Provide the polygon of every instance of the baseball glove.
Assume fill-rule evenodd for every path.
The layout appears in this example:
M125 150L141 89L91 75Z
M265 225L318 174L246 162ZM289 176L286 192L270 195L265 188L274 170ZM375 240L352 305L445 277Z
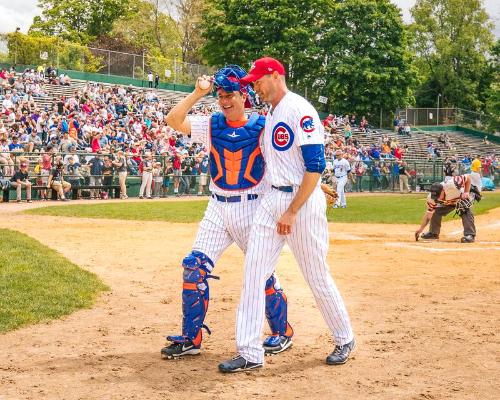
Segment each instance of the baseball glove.
M321 184L321 188L325 194L328 206L333 206L337 200L338 196L337 192L332 188L326 184Z

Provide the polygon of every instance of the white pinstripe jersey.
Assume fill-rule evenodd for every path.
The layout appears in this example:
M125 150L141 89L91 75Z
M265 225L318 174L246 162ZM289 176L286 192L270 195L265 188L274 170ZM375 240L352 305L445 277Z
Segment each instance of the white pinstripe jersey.
M292 92L288 92L281 100L275 108L270 110L266 117L265 133L262 143L263 153L267 169L266 176L269 183L275 186L300 186L306 169L300 146L311 144L324 144L324 134L322 125L317 112L311 104L304 98Z
M202 143L210 153L210 147L211 143L210 136L210 121L211 117L202 115L190 115L189 118L191 125L191 140L196 143ZM268 191L269 186L266 182L266 170L263 179L255 186L251 188L242 190L224 190L218 187L210 180L209 188L212 193L214 193L225 196L232 196L242 194L262 194Z

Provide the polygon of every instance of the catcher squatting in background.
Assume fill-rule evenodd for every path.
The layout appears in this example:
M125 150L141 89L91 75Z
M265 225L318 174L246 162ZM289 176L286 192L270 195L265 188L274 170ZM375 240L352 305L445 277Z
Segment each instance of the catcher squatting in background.
M464 230L464 235L461 239L461 243L471 243L475 241L476 232L472 207L474 201L481 201L481 195L477 187L471 184L471 179L470 175L460 175L441 183L435 183L431 185L430 192L427 199L427 209L419 228L415 233L415 240L418 242L419 238L433 240L439 239L442 218L453 211L461 217ZM430 227L428 232L420 236L420 235L430 221Z

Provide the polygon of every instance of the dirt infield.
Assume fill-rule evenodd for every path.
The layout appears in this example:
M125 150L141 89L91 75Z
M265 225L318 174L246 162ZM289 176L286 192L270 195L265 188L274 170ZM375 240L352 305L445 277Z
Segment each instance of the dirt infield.
M161 359L159 352L164 343L163 335L179 333L181 317L181 274L180 261L190 248L197 228L197 224L180 224L31 216L13 213L27 205L0 205L0 227L20 230L61 253L70 260L99 275L112 289L98 300L94 308L77 312L61 320L29 327L0 336L0 400L27 399L240 399L261 396L289 399L497 399L500 393L499 374L500 279L499 275L500 241L500 208L477 218L478 236L475 244L459 244L461 225L459 220L445 223L440 243L416 243L412 240L414 225L330 224L331 238L329 260L332 272L350 312L359 346L352 360L344 366L328 367L323 361L333 347L328 331L290 252L285 250L280 258L278 272L289 299L289 318L295 329L294 345L291 350L267 360L265 368L254 372L225 376L217 372L217 364L234 354L234 323L242 276L243 257L239 249L231 247L214 270L221 280L211 282L211 304L206 322L213 334L206 338L201 356L172 361Z

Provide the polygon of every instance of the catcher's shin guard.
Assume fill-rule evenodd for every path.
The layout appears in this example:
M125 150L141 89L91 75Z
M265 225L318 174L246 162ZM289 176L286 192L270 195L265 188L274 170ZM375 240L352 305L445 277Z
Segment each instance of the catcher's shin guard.
M184 258L182 265L184 269L183 276L184 281L182 294L183 306L183 316L182 337L190 340L197 347L201 346L202 336L201 328L205 328L210 335L210 331L207 326L203 323L208 309L209 299L209 289L207 279L212 278L219 279L209 274L214 268L212 261L203 253L196 251L192 251L188 256ZM173 337L178 341L180 337Z
M280 336L293 337L293 330L287 319L287 300L285 295L277 280L273 274L266 282L265 290L266 294L266 317L272 332L272 336L278 337Z

